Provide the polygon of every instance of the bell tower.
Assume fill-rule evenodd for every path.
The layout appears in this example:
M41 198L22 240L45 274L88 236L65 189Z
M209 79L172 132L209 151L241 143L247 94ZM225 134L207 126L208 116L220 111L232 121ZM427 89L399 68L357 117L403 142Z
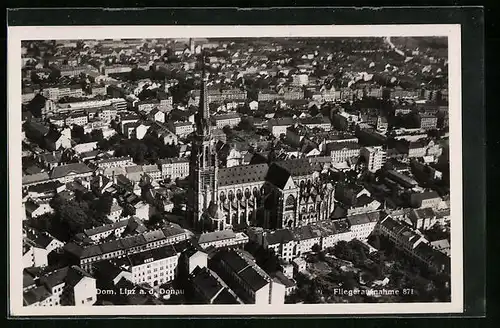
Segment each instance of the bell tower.
M209 209L216 208L218 176L218 160L214 140L211 133L207 86L208 79L205 73L205 56L202 54L202 77L200 95L200 102L198 111L195 115L195 130L191 153L190 164L190 188L188 192L188 209L190 216L192 225L195 230L201 232L206 231L205 218L211 214Z

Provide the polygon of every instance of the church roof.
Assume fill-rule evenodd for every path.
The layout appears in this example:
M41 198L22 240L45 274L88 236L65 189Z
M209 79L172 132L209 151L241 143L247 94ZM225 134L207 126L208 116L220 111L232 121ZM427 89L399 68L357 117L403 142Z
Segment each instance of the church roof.
M302 158L300 159L291 159L283 161L276 162L276 164L289 171L292 176L304 176L312 174L314 170L308 158Z
M268 164L255 164L253 165L248 165L236 166L228 168L223 168L219 169L219 186L225 186L239 184L258 182L264 181L269 169Z
M273 163L269 168L266 180L275 186L281 189L284 188L289 179L291 175L289 171L283 167L275 163Z

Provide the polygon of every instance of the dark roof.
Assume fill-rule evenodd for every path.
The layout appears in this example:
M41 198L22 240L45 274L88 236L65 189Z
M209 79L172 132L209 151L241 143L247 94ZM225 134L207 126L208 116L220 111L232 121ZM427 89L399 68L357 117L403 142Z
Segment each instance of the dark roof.
M121 239L121 244L125 247L123 248L127 249L135 247L146 244L146 240L145 240L143 235L136 235L132 236Z
M44 181L50 180L49 174L46 172L40 172L40 173L22 176L22 183L25 184L29 184Z
M31 275L26 272L23 272L23 288L30 286L35 285L35 281Z
M33 304L44 300L51 296L53 294L44 286L38 286L38 287L30 289L24 292L23 293L23 304L26 306L31 305Z
M366 195L367 194L362 194L361 196L356 199L356 206L363 207L361 206L365 206L373 202L375 200L371 197Z
M414 251L421 257L426 259L432 263L437 266L444 266L445 270L449 270L451 262L450 257L443 253L437 250L432 248L432 246L426 243L419 243Z
M40 234L34 241L35 243L45 249L54 239L53 238L43 234Z
M115 252L119 250L123 249L123 245L122 245L120 240L113 240L99 245L102 253L108 253Z
M233 295L225 288L217 295L217 297L213 300L213 304L239 304L239 303Z
M260 289L265 286L268 282L263 276L256 271L256 269L251 266L248 266L248 267L239 273L239 275L242 279L244 281L248 284L249 287L256 291Z
M268 161L268 153L264 153L261 152L253 154L247 153L251 156L252 156L250 160L250 165L263 164L267 163Z
M220 292L223 287L215 277L211 273L208 268L203 268L203 269L195 271L192 280L193 285L197 287L197 290L203 294L202 296L208 301L209 301Z
M95 268L94 272L96 276L96 278L102 278L106 281L108 281L112 280L118 276L122 271L119 267L109 261L100 261L93 264L94 270Z
M348 216L347 219L348 220L350 225L356 225L369 223L378 221L380 217L380 212L376 212L366 213Z
M69 268L65 267L51 272L44 276L40 278L40 280L47 288L51 289L56 286L62 283L64 283L64 281L67 275Z
M58 181L51 181L49 182L35 185L28 187L28 191L32 192L41 193L51 192L56 190L56 189L64 184Z
M255 164L253 165L248 165L236 166L228 168L223 168L219 169L219 185L224 186L247 183L258 182L264 181L269 168L267 164Z
M69 173L73 172L79 174L92 172L93 170L89 168L86 164L82 163L70 163L72 164L63 165L55 167L51 173L51 177L57 179L55 178L59 178L67 176Z
M276 162L276 164L284 168L288 171L289 171L292 176L303 176L313 174L314 170L308 158L302 158L300 159L288 159L290 160Z
M68 270L65 281L68 286L74 286L84 277L94 278L90 275L90 274L81 269L81 268L77 266L73 266Z
M233 251L222 251L218 253L221 259L221 260L225 262L233 271L237 273L244 269L248 266L248 263L235 252Z
M168 237L181 234L185 232L179 225L171 223L169 226L162 228L162 230L165 236L165 237L169 238Z
M152 242L159 240L165 239L165 236L162 230L152 230L154 231L150 231L143 233L143 236L147 243Z
M326 145L327 152L336 151L341 150L346 148L349 149L359 149L361 148L359 144L352 142L331 142Z
M416 193L412 194L412 199L418 202L420 202L424 200L438 198L440 197L438 193L434 191L428 191L430 192Z
M296 283L285 276L281 271L277 271L274 275L285 287L293 287L297 285Z
M265 235L267 241L269 245L280 244L286 243L290 241L294 240L294 237L290 230L286 229L281 229L272 232Z
M268 172L267 173L266 180L275 186L281 189L283 189L291 176L290 172L288 170L281 166L276 164L277 163L273 163L269 168Z
M423 219L427 218L431 218L436 217L436 215L435 211L431 208L420 208L422 209L417 209L413 210L418 218L423 218Z

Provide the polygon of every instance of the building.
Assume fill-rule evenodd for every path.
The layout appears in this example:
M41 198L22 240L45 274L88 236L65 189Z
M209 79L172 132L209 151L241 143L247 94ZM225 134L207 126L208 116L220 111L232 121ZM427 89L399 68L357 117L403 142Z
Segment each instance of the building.
M347 143L330 143L326 145L326 153L330 155L333 163L337 163L344 162L349 159L359 157L361 151L361 147L355 143L345 142Z
M198 268L202 269L207 267L208 265L208 254L203 251L200 250L193 247L194 248L190 248L183 253L182 256L185 262L186 270L187 273L190 274L197 268Z
M242 304L237 299L233 291L224 286L225 284L221 280L216 273L205 267L203 268L197 268L191 273L190 280L194 293L195 303L210 304Z
M204 233L199 236L198 242L199 246L204 249L211 247L215 248L230 247L243 247L249 240L248 236L242 232L235 233L231 230L223 230L217 231Z
M23 292L24 306L59 306L63 305L76 306L89 306L94 304L97 299L97 295L96 280L89 274L77 266L71 266L62 268L45 274L39 278L39 287Z
M316 244L318 248L321 247L321 239L322 237L320 231L316 229L309 225L297 228L293 231L294 237L297 242L297 255L303 255L312 252Z
M110 66L106 66L102 67L102 74L106 75L106 76L110 74L119 74L128 73L132 71L132 66L128 65L114 65Z
M71 182L77 179L84 179L82 180L88 179L92 176L93 170L83 163L72 163L70 164L62 165L55 167L51 172L49 177L53 180L58 180L64 183Z
M438 118L436 115L424 113L419 113L417 116L418 121L419 125L420 128L426 130L432 130L437 129Z
M422 208L432 208L437 209L442 200L442 199L437 192L433 191L427 191L429 192L415 193L411 194L410 199L411 204L413 207Z
M387 160L387 155L385 151L379 145L374 147L365 147L361 148L360 155L364 160L370 172L375 172L382 168Z
M277 257L282 260L286 262L291 262L296 256L297 247L297 243L292 232L288 229L281 229L271 232L265 233L263 237L263 247L267 249L273 250Z
M49 213L53 213L54 209L46 202L34 201L30 200L25 203L26 214L28 218L36 218L42 215Z
M104 159L99 160L95 163L97 167L98 168L102 170L103 169L118 167L126 167L135 165L133 162L132 158L129 156L124 156L122 157L112 157Z
M94 245L81 245L71 242L66 244L63 248L69 259L73 261L85 270L93 271L93 264L102 261L122 257L128 254L132 254L150 249L158 248L167 245L173 245L178 244L188 239L188 235L186 231L176 224L171 224L161 229L147 231L134 235L124 237ZM130 224L135 225L138 223L133 219ZM181 248L176 251L180 252Z
M287 131L287 127L288 128L292 126L297 122L291 118L278 118L276 119L270 119L268 122L268 128L271 133L277 138L279 138L282 134L286 135Z
M324 131L330 131L331 129L331 123L328 117L320 116L322 117L318 117L304 118L299 121L302 125L306 126L311 129L316 128L318 128Z
M377 211L373 212L347 216L347 219L352 233L354 238L361 240L367 239L374 229L380 217L380 213Z
M161 175L162 179L169 178L173 180L178 179L182 179L188 176L190 171L190 163L189 159L185 158L170 158L166 159L161 159L158 161L158 165L161 171Z
M269 304L284 304L285 290L285 286L272 278L256 264L254 260L244 253L237 250L220 250L214 258L214 269L217 273L230 287L234 286L236 288L232 288L241 299L247 304L254 304L258 305Z
M433 208L426 208L412 209L409 214L409 218L411 221L413 228L423 231L431 228L437 224L443 226L448 219L448 218L443 216L439 216Z
M139 101L136 103L136 107L139 112L144 112L142 113L148 114L154 109L158 108L160 103L160 101L156 99L154 99L150 100Z
M56 249L51 247L52 238L47 236L41 236L33 239L25 238L23 241L23 254L22 256L23 268L34 267L44 267L48 265L48 254L54 249Z
M450 273L450 257L443 252L434 248L424 237L409 227L400 223L388 215L379 222L376 229L377 233L388 237L399 248L405 251L405 253L422 263L440 272Z
M127 257L113 261L116 265L125 270L130 274L126 276L134 285L142 284L146 284L153 287L162 285L173 280L176 275L179 256L175 248L171 245L164 246L128 255Z
M109 236L113 236L117 238L121 237L126 228L129 223L128 220L122 220L111 224L107 224L90 229L85 229L83 232L85 236L95 242L99 242L99 241L109 237Z
M162 123L165 123L165 113L161 111L158 109L153 109L149 114L149 115L154 121Z
M225 126L229 126L232 128L236 126L240 123L241 119L240 115L237 113L230 113L228 114L216 115L212 117L212 122L215 127L219 129L221 129L225 127Z
M190 134L195 130L193 123L189 122L182 122L178 121L180 122L169 122L169 124L168 125L172 132L176 134L178 137L183 138L187 137Z
M305 86L309 84L309 76L306 74L295 74L293 75L292 76L292 85L296 87L300 87Z
M57 101L62 98L67 97L80 98L84 96L84 92L81 85L77 84L71 85L62 85L51 87L45 88L39 92L43 95L43 96L53 101Z

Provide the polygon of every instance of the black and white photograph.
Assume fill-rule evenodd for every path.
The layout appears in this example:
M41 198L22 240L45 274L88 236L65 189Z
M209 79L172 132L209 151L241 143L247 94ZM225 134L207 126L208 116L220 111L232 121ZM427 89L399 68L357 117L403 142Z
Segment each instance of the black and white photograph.
M9 80L9 117L11 277L11 310L19 315L198 314L399 313L462 312L462 253L460 75L460 28L453 25L393 26L229 27L199 27L182 30L180 26L86 29L81 27L49 28L12 28L9 52L9 72L19 80Z

